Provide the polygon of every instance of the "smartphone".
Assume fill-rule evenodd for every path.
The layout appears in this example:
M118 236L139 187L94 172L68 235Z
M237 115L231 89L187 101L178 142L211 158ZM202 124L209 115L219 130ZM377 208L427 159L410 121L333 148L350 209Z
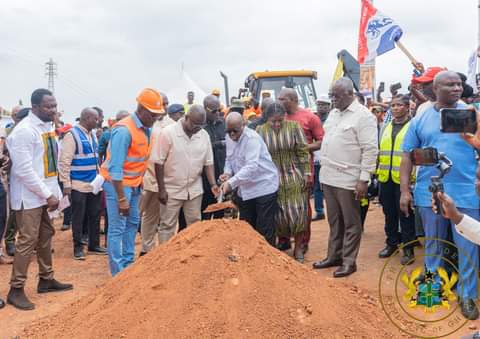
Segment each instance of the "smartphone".
M437 149L432 147L426 147L428 148L423 148L415 149L410 152L410 156L412 161L414 165L421 166L430 166L435 165L439 162L439 157Z
M446 133L469 133L474 134L477 130L477 125L476 112L471 109L462 109L444 108L440 110L441 116L441 132Z
M395 92L402 88L402 87L401 83L394 83L396 84L392 84L390 87L390 91L392 92Z
M382 93L385 91L385 82L380 82L380 84L377 90L377 92Z

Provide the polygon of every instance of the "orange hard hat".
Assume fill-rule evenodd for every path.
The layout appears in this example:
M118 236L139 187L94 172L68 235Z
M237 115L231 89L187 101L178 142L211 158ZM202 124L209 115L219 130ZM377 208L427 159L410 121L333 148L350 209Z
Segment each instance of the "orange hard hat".
M157 90L149 88L144 88L139 94L136 99L138 103L144 107L152 113L161 114L165 113L164 105L163 100L161 94Z
M220 89L216 88L215 87L212 91L212 95L219 95L221 94Z

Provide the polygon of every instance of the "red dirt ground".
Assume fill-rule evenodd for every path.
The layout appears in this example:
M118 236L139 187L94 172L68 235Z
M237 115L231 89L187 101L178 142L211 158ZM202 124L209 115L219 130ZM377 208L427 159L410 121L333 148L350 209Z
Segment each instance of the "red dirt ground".
M332 279L333 269L314 271L310 269L312 261L325 257L329 227L326 221L314 222L310 249L303 267L275 250L269 249L261 239L246 228L239 234L230 232L231 226L223 226L223 232L207 231L198 227L190 230L150 254L115 279L110 278L105 256L90 256L83 262L72 260L71 232L57 232L54 242L54 266L58 280L75 283L74 291L56 294L37 295L35 291L37 272L36 262L32 262L26 291L37 307L34 311L22 312L8 306L0 311L0 338L22 337L73 338L188 337L254 337L397 338L406 337L387 320L378 304L378 281L384 261L378 259L377 254L384 244L383 217L380 208L372 207L367 220L358 262L358 272L344 279ZM6 297L11 266L0 266L0 295ZM456 338L473 331L474 326L480 327L480 321L474 321L450 337Z

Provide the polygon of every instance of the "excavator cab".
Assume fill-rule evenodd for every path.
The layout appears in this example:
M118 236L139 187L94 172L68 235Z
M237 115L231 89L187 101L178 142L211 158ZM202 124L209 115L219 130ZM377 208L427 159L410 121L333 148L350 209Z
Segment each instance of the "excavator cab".
M247 78L245 82L245 89L240 91L240 96L250 96L259 102L261 102L263 97L268 96L277 101L280 91L284 88L293 88L297 91L300 106L314 110L315 109L316 93L313 80L317 78L317 73L314 71L300 70L302 71L269 71L252 73Z

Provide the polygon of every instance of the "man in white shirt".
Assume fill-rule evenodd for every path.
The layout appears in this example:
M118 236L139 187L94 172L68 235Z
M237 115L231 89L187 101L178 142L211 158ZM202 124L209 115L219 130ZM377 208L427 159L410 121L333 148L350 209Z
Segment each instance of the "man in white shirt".
M236 202L239 209L240 219L246 221L270 243L270 245L275 246L276 219L279 209L278 200L279 176L278 171L263 140L256 132L249 128L245 128L245 124L241 114L232 111L226 118L227 133L226 142L226 160L224 173L219 177L222 182L221 190L226 194L236 189Z
M70 290L74 287L70 284L63 284L54 279L54 274L52 264L51 242L55 231L47 212L57 209L61 195L57 175L57 144L55 138L55 132L52 123L56 114L57 103L51 92L45 89L37 89L32 94L31 100L32 108L31 113L19 123L7 139L7 145L12 163L10 187L11 187L11 206L15 212L18 231L18 235L9 292L7 302L22 310L32 310L35 306L29 300L23 291L27 277L28 269L32 254L36 251L39 268L39 281L37 289L38 293L43 293L66 290Z
M158 187L158 198L161 204L160 211L161 217L159 235L161 242L167 241L175 234L180 210L183 208L187 226L201 220L201 205L203 192L202 173L204 168L213 194L217 196L220 190L216 184L214 170L213 153L209 135L206 131L202 129L206 121L206 111L201 105L193 105L184 119L166 127L161 131L158 141L153 144L149 160L155 164L155 170Z
M352 81L347 78L341 78L334 85L332 89L332 100L335 108L331 111L324 126L325 134L321 149L321 158L320 181L322 185L327 206L327 214L330 230L327 259L314 263L313 267L319 269L336 266L341 266L333 273L336 278L348 276L356 271L356 260L359 250L362 231L360 208L360 200L366 197L371 174L375 172L378 152L377 123L375 116L364 106L355 100Z
M153 249L156 243L156 235L161 243L159 223L160 223L160 210L161 206L158 197L158 186L155 173L155 163L149 159L148 166L143 179L143 189L140 205L140 210L142 215L141 230L142 245L141 256ZM157 149L161 132L164 128L177 122L184 114L184 110L183 105L177 104L172 104L167 109L167 114L154 124L151 133L150 142L153 148Z

